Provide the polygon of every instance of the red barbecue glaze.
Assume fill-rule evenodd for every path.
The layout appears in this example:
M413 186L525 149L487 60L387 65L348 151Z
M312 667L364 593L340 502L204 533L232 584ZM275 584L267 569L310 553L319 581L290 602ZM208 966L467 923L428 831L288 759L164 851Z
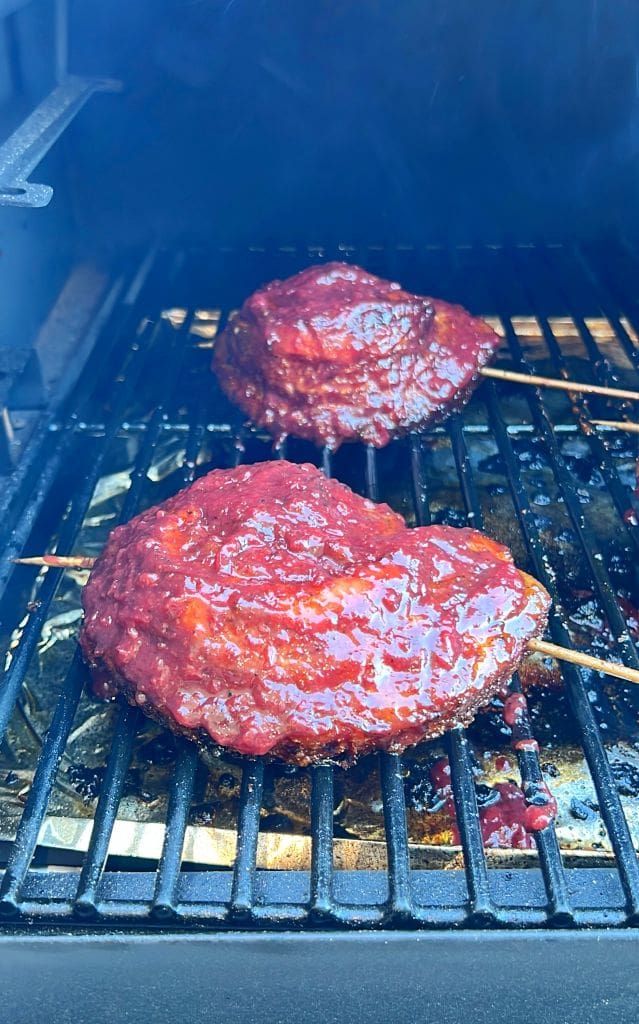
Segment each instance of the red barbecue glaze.
M485 847L507 849L534 849L535 843L532 833L545 829L554 819L557 812L557 803L544 782L537 785L537 792L542 792L548 797L548 803L542 806L528 805L521 789L511 782L499 782L492 787L499 797L496 801L479 807L479 815L482 838ZM458 846L460 838L452 792L449 763L447 758L440 758L431 768L431 778L440 798L445 800L445 808L452 820L453 843Z
M505 701L503 711L503 717L504 721L511 729L520 724L521 718L527 714L527 705L525 695L518 693L513 693L508 696Z
M513 767L509 759L502 755L498 755L495 760L495 766L498 771L502 772L506 772L511 771Z
M537 753L539 753L539 745L534 738L519 738L513 740L512 745L515 750L520 752L527 751Z
M623 595L616 593L617 600L622 610L630 634L634 640L639 639L639 611L633 603Z
M269 430L277 439L289 433L335 449L344 440L361 440L381 448L393 437L444 418L465 402L479 379L478 371L490 359L501 340L485 322L446 302L414 295L356 266L336 262L311 267L284 281L273 281L250 296L217 341L212 364L226 393L258 424Z
M132 702L179 729L203 732L219 744L249 755L272 754L302 763L342 754L348 757L377 747L395 751L471 718L514 670L530 638L543 631L549 599L542 586L515 567L507 549L474 530L436 526L409 530L395 512L360 497L312 467L279 461L211 473L174 497L114 530L83 591L85 618L81 641L87 660L102 673L107 670Z
M537 794L542 794L546 796L547 802L542 805L529 804L526 808L524 814L524 824L527 830L533 832L542 830L548 827L555 818L557 814L557 804L555 799L545 783L541 782L536 785Z
M446 799L452 799L451 778L451 771L449 761L447 757L443 757L436 761L432 766L430 771L431 779L440 796Z
M509 782L495 784L494 789L499 793L499 801L479 809L479 813L483 840L486 847L495 848L530 849L535 847L534 839L529 833L526 822L526 816L529 809L526 805L524 795L518 787Z

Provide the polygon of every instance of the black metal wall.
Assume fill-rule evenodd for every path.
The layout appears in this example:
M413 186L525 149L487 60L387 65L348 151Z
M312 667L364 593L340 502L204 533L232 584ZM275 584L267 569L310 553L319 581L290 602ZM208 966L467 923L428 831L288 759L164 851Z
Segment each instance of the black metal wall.
M76 0L71 5L72 69L120 75L128 88L124 96L98 98L83 114L73 133L76 189L87 221L103 240L143 233L149 226L169 234L183 231L230 241L346 239L472 240L588 237L620 229L633 231L639 223L639 7L634 0L521 0L517 2L461 0L398 0L314 0L313 4L279 0L146 0L133 4Z

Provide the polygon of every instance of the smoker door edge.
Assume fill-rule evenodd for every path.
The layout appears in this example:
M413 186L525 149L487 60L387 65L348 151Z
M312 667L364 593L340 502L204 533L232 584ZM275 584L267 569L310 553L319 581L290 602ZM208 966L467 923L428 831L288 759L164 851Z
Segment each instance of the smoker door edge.
M635 1023L639 1006L639 977L636 972L637 936L633 931L539 932L375 933L239 933L179 934L87 933L79 935L5 935L0 938L0 976L4 1019L29 1024L43 1019L96 1024L125 1019L130 1024L175 1024L176 1020L220 1019L227 1024L292 1021L296 1024L362 1024L399 1021L456 1024L472 1014L473 1024L494 1024L495 1019L571 1024Z

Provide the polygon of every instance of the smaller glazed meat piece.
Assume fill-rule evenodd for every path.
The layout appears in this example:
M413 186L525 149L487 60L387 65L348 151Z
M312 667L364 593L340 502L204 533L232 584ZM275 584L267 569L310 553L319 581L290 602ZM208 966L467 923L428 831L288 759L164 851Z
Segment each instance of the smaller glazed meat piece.
M476 531L439 526L410 529L385 505L375 505L312 467L281 461L212 472L164 503L114 530L83 591L85 619L81 637L83 652L98 677L107 675L131 702L180 733L246 754L276 756L302 765L335 758L347 760L377 748L397 751L470 719L508 679L524 655L527 642L544 628L550 598L540 584L515 567L508 550Z
M359 440L381 448L393 438L439 421L464 404L479 380L479 369L489 361L500 341L491 327L459 306L413 294L356 266L336 262L309 268L286 280L272 282L251 295L218 338L212 363L225 393L258 425L267 428L277 441L289 434L335 449L344 440Z

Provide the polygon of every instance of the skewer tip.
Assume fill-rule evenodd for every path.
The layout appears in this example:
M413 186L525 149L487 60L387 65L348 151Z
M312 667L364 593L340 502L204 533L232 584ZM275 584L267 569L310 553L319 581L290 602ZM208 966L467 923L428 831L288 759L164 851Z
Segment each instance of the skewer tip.
M56 568L92 569L96 559L88 556L70 556L44 555L40 556L23 557L13 559L14 564Z

